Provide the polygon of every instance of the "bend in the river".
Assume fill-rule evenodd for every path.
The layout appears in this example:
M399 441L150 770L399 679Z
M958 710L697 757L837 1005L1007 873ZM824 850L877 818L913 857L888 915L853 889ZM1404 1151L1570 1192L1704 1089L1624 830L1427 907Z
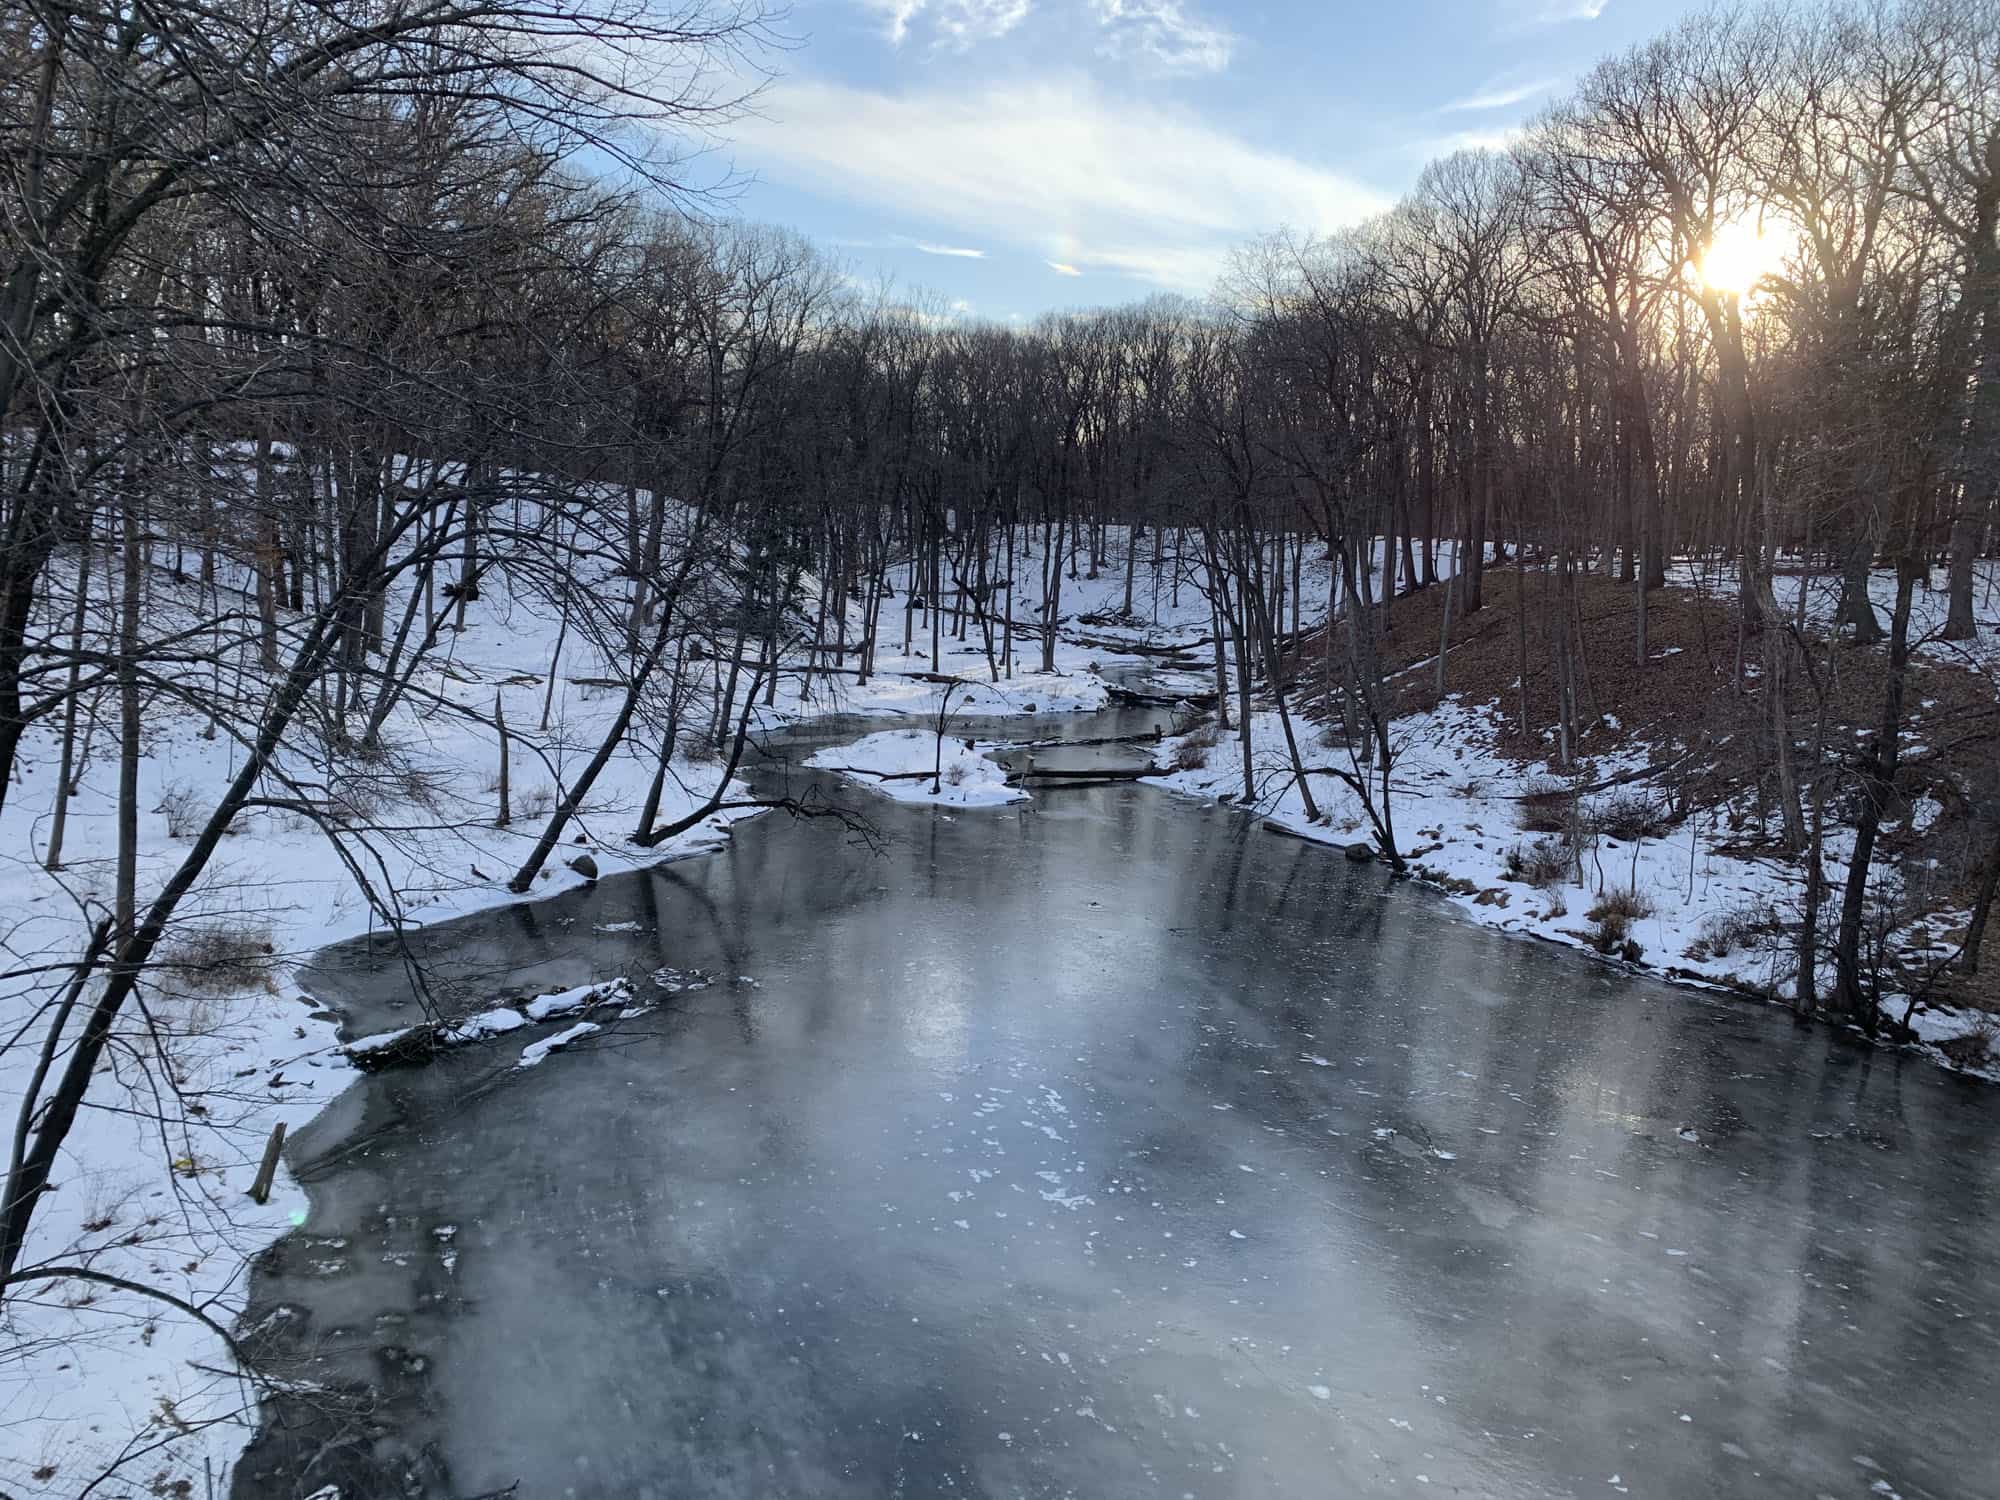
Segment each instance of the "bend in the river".
M313 1494L548 1497L1023 1496L1724 1495L1966 1497L2000 1493L1990 1374L2000 1364L1999 1093L1743 1004L1673 990L1457 921L1439 899L1242 817L1133 785L1038 793L1028 805L954 813L868 800L887 847L877 855L832 821L755 820L718 853L437 928L422 947L446 1003L473 1004L629 971L661 1004L526 1072L511 1068L530 1031L411 1070L364 1077L293 1143L312 1218L260 1262L248 1326L324 1394L280 1403L235 1478L239 1498ZM325 956L312 983L361 1033L416 1017L402 965L354 946ZM1134 712L1010 723L996 733L1091 736L1153 723ZM787 735L792 759L859 727Z

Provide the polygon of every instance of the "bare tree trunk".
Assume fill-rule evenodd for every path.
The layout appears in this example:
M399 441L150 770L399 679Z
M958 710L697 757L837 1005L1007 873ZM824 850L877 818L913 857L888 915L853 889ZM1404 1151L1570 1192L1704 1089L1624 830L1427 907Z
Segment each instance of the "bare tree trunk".
M1836 1007L1872 1031L1876 1021L1862 978L1860 939L1873 853L1882 818L1891 798L1899 756L1901 724L1909 652L1908 633L1916 568L1907 556L1899 566L1897 597L1890 632L1888 671L1881 722L1859 768L1863 797L1853 850L1846 879L1836 943Z
M1211 597L1211 623L1213 642L1217 710L1219 727L1224 733L1230 729L1228 701L1228 681L1225 658L1223 618L1218 603ZM1215 586L1211 580L1211 590Z
M541 732L547 732L560 666L560 662L569 624L570 610L569 589L565 585L561 604L558 635L554 644L549 665L539 726Z
M1948 613L1941 637L1946 640L1971 640L1977 635L1973 604L1976 559L1986 528L1991 502L1990 495L1978 503L1969 498L1954 522L1950 536L1948 574Z
M256 558L256 590L259 621L259 662L266 670L275 671L279 663L276 613L282 584L277 572L281 567L281 550L276 520L272 510L275 500L271 459L272 442L268 432L259 436L255 458L256 520L257 547Z
M654 637L646 652L636 665L619 709L593 755L552 812L536 845L508 883L509 890L518 895L529 889L576 812L625 737L642 694L667 647L680 586L678 579L663 595Z
M1055 672L1055 653L1060 607L1063 559L1062 554L1062 525L1057 522L1052 524L1046 535L1045 556L1043 562L1043 599L1044 613L1041 632L1041 670L1045 673Z
M633 835L635 841L644 837L655 824L666 778L677 746L684 699L680 680L685 661L686 637L682 635L676 649L676 659L670 680L668 712L656 765Z
M117 677L120 725L118 798L116 815L117 841L114 906L116 938L121 945L131 942L136 922L136 880L138 829L138 774L141 751L141 701L138 657L141 596L141 533L135 496L128 495L123 507L121 596Z
M1856 643L1871 644L1880 641L1884 634L1869 596L1870 572L1874 548L1873 539L1864 531L1860 536L1850 539L1841 553L1842 581L1836 624L1851 628Z
M1965 973L1977 973L1983 936L2000 879L2000 830L1996 830L1995 842L1990 849L1982 870L1979 888L1958 966Z
M494 703L494 721L499 741L499 762L497 793L498 809L494 827L505 828L511 824L509 738L505 720L501 692L496 688Z
M1811 765L1812 787L1805 893L1796 951L1795 1010L1801 1015L1810 1014L1818 1005L1817 967L1820 913L1825 891L1825 874L1823 865L1826 788L1825 747L1830 715L1830 683L1823 680L1816 683L1817 701ZM1831 672L1833 642L1829 638L1827 668Z
M68 807L74 775L82 649L89 594L90 565L93 551L93 517L86 510L81 527L75 601L72 613L70 640L71 661L68 665L59 769L47 849L44 864L50 872L61 870Z

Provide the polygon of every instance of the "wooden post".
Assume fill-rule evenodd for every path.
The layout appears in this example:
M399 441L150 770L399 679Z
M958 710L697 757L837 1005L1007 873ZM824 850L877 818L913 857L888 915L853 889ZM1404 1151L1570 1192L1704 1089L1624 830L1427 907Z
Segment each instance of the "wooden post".
M260 1166L250 1190L250 1195L258 1205L267 1204L286 1135L286 1126L281 1122L275 1125L266 1146Z

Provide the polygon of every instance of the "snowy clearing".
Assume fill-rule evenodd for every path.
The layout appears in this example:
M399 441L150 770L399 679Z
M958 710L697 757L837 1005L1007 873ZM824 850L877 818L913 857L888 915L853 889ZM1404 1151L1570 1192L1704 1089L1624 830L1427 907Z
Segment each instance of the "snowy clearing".
M1006 784L1006 771L968 740L924 731L904 730L875 733L856 742L819 751L805 762L810 767L835 771L851 782L898 801L960 807L997 806L1029 799L1026 792Z

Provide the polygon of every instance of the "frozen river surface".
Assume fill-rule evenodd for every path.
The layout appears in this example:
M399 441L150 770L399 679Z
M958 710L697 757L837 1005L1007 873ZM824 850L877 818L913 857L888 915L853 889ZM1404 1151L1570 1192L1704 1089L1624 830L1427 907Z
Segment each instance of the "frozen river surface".
M1218 810L1119 785L954 815L871 801L886 846L876 854L829 821L758 820L719 854L437 931L428 951L453 1006L629 972L659 1005L523 1072L510 1066L544 1027L357 1084L293 1146L316 1208L259 1271L255 1312L330 1396L280 1405L236 1477L238 1496L451 1497L885 1497L1828 1496L1974 1497L2000 1495L2000 1097L1915 1061L1795 1028L1784 1014L1671 990L1457 922L1426 893ZM416 1018L400 967L351 953L327 960L318 991L363 1031ZM708 988L657 988L660 968L715 975Z

